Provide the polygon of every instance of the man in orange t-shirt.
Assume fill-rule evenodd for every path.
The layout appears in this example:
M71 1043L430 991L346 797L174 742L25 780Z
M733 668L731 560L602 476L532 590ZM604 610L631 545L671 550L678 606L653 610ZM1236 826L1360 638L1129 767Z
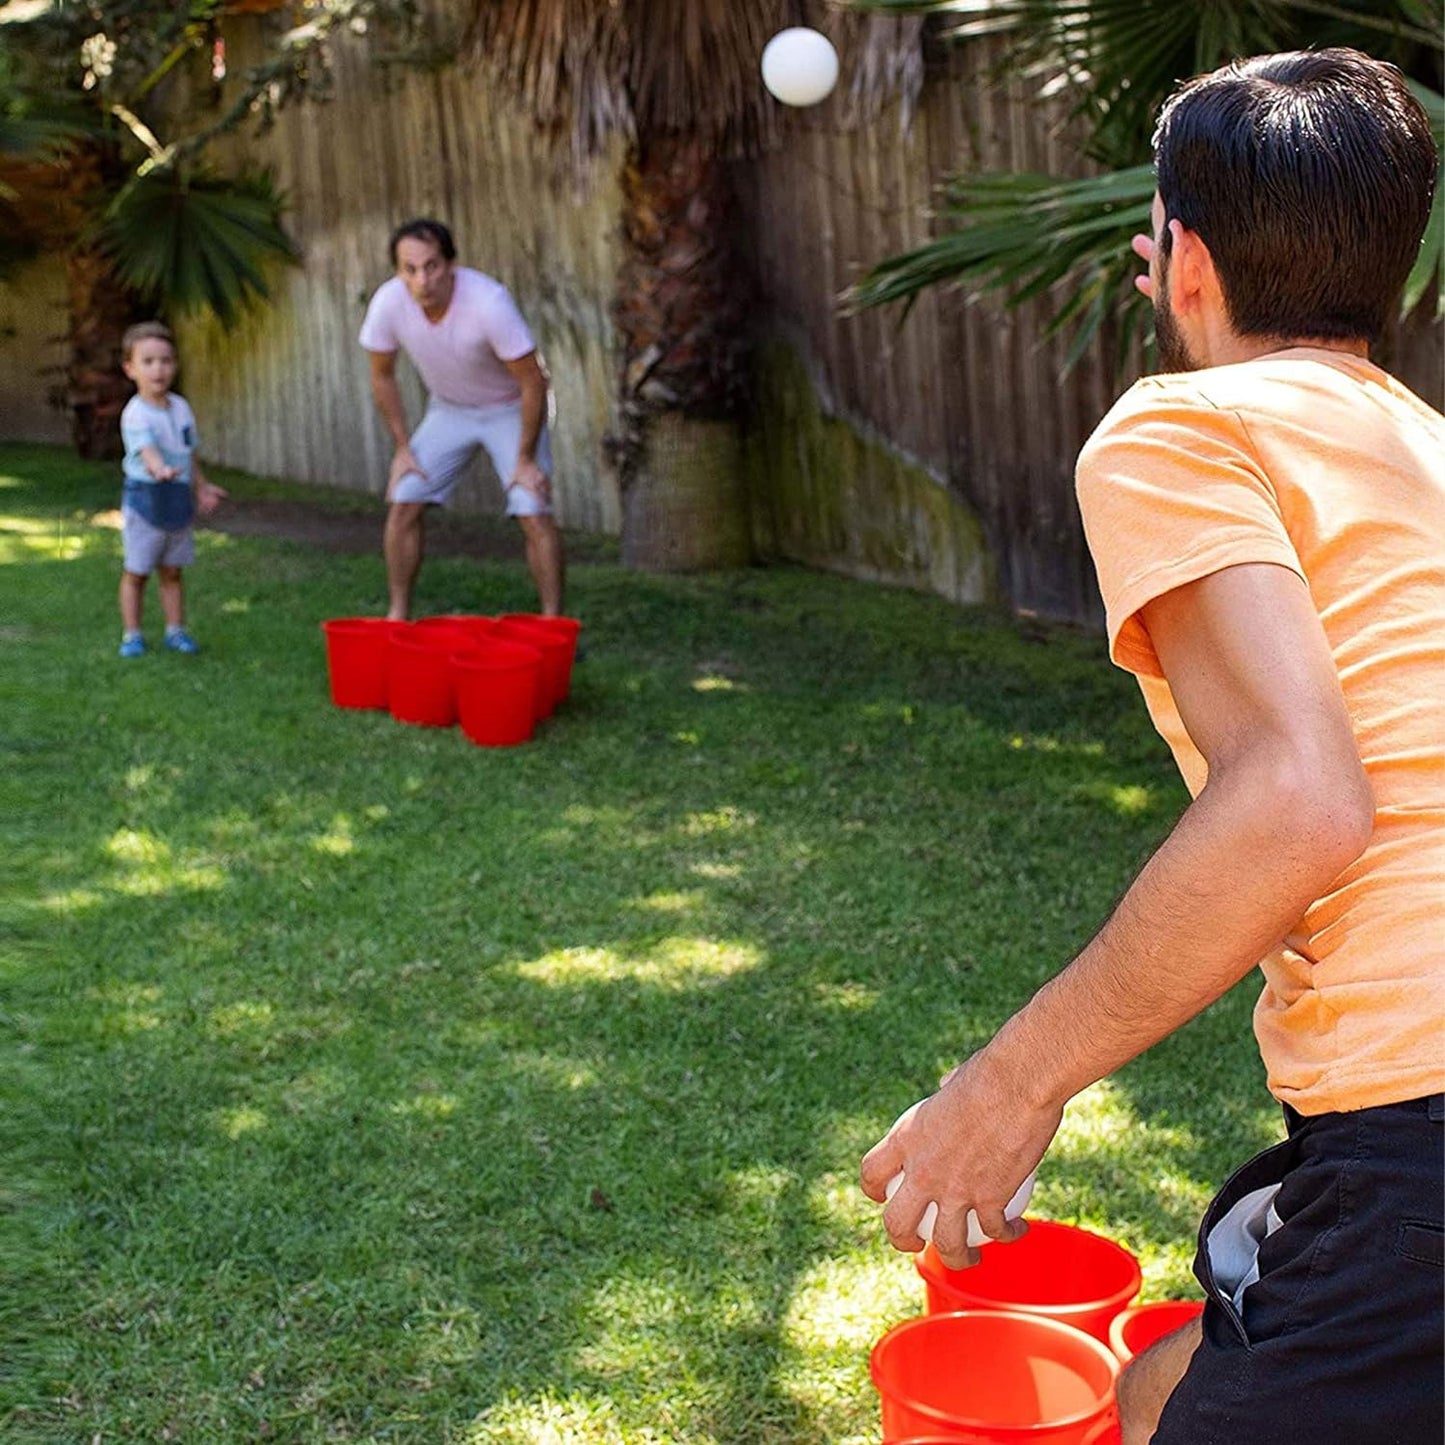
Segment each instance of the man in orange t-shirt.
M1078 460L1078 494L1104 597L1112 659L1138 675L1153 719L1172 749L1195 799L1093 942L863 1159L862 1187L876 1201L903 1174L883 1217L894 1245L913 1251L927 1205L938 1204L932 1240L948 1266L976 1262L965 1236L970 1207L994 1240L1019 1237L1003 1206L1049 1146L1068 1099L1181 1026L1259 964L1266 976L1254 1023L1271 1090L1284 1106L1288 1137L1234 1174L1205 1217L1196 1269L1206 1292L1205 1314L1137 1360L1119 1387L1125 1445L1439 1444L1445 1434L1441 1259L1445 1100L1445 420L1367 359L1414 261L1430 209L1437 161L1427 119L1395 69L1349 50L1256 57L1188 83L1164 106L1157 133L1153 236L1139 238L1164 374L1136 384L1103 420Z

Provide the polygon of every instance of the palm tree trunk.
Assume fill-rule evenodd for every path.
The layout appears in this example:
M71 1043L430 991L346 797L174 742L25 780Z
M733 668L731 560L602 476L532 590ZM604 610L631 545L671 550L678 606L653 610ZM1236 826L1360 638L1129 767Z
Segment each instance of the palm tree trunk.
M624 251L613 313L622 339L621 426L608 445L623 492L623 561L647 570L696 571L746 564L751 550L737 419L745 396L747 288L734 239L735 209L727 174L713 147L695 138L668 135L648 137L629 158L622 181Z
M93 211L95 196L111 194L125 173L113 148L102 142L74 149L65 163L63 184L68 211L73 218L67 260L69 326L65 392L74 444L80 456L95 459L120 456L119 416L132 390L121 369L121 342L124 331L141 314L137 299L117 278L106 256L84 242L84 231Z

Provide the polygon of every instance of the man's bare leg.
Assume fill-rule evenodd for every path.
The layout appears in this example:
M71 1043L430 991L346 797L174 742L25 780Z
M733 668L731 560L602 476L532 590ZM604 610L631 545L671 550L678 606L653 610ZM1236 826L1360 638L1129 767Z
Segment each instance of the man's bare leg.
M1163 1337L1132 1362L1121 1376L1117 1390L1122 1432L1122 1445L1148 1445L1157 1427L1164 1405L1182 1377L1201 1338L1201 1322L1196 1318Z
M424 548L424 519L427 503L391 503L387 516L383 541L389 592L388 619L402 621L409 620L413 586L420 569Z
M541 612L546 616L561 616L565 578L565 561L561 535L554 518L548 515L518 516L525 538L527 563L538 592Z

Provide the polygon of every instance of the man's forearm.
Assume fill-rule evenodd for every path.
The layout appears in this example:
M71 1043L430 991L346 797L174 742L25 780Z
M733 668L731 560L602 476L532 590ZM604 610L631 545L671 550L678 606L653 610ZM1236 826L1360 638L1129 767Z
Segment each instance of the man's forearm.
M372 392L377 409L397 450L409 445L409 433L399 385L395 377L372 377Z
M523 382L521 403L522 415L521 439L518 457L519 461L535 461L543 424L546 416L548 389L545 379Z
M1005 1025L982 1053L1013 1093L1043 1105L1061 1105L1085 1087L1114 1071L1192 1018L1237 982L1294 927L1307 908L1363 849L1368 836L1357 809L1266 750L1211 780L1131 886L1109 921L1077 958Z

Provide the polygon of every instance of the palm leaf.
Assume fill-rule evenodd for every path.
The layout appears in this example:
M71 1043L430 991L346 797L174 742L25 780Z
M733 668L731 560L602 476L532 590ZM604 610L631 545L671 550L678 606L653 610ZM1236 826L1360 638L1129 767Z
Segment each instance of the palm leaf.
M900 301L909 306L926 287L950 283L978 290L1002 290L1011 306L1021 304L1066 281L1073 290L1046 328L1049 335L1073 328L1071 359L1084 352L1110 314L1148 311L1131 282L1139 266L1128 246L1131 236L1147 228L1154 183L1152 167L1140 166L1080 180L1062 181L1047 175L992 173L951 180L945 187L940 217L950 228L920 247L878 263L844 297L852 310ZM1140 314L1129 314L1124 325L1130 336L1141 326Z
M850 8L895 14L938 13L950 40L965 41L991 35L1004 38L998 73L1032 79L1042 92L1064 88L1071 98L1072 116L1088 122L1087 153L1108 166L1130 165L1145 158L1155 112L1182 78L1210 70L1237 56L1336 44L1350 44L1409 68L1423 46L1439 52L1439 26L1421 22L1422 0L1231 0L1203 5L1197 0L849 0Z
M1060 287L1070 288L1048 331L1074 328L1071 359L1082 353L1111 314L1121 315L1124 346L1149 323L1149 310L1131 284L1138 268L1127 247L1130 234L1146 228L1154 176L1146 160L1155 113L1180 78L1215 68L1233 56L1327 44L1351 44L1412 70L1433 72L1440 59L1439 31L1427 0L1151 0L849 0L853 8L899 14L938 13L947 17L947 35L961 40L989 35L1003 37L999 73L1025 76L1044 94L1063 89L1071 98L1071 118L1086 125L1085 151L1113 172L1078 182L1042 176L976 175L944 183L943 234L908 253L878 263L845 297L853 308L914 300L927 286L954 284L978 291L1001 291L1013 306ZM1443 169L1424 243L1402 297L1407 313L1436 285L1436 312L1445 311L1445 175ZM1445 149L1441 94L1417 83L1413 88L1431 116L1438 145Z
M175 168L154 170L130 181L107 207L95 237L109 255L123 284L177 316L207 309L228 329L246 307L271 296L267 273L276 265L296 261L296 253L280 222L286 203L267 174L226 177L204 170L185 175Z
M1432 206L1419 254L1406 282L1401 303L1401 314L1408 315L1420 304L1434 280L1436 288L1435 315L1445 314L1445 95L1412 81L1411 88L1429 117L1440 163Z

